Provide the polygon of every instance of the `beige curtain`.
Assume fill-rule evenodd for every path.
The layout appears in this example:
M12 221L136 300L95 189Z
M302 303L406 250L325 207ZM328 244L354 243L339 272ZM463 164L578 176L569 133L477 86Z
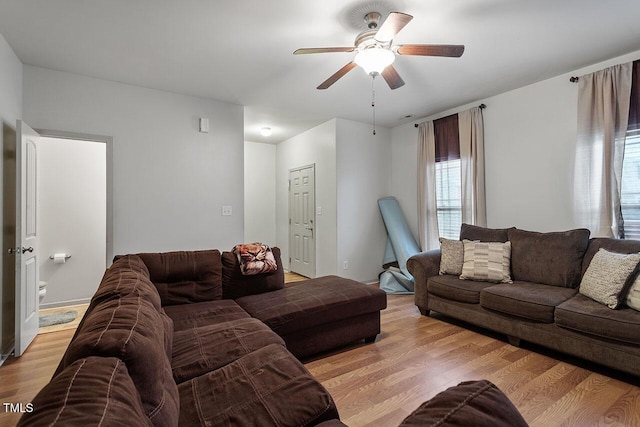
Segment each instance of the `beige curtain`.
M592 236L618 238L621 221L620 199L622 167L625 139L628 121L632 76L632 62L615 66L579 77L578 108L578 130L577 135L574 187L574 205L577 223L591 230Z
M484 137L482 108L476 107L458 114L461 169L462 222L486 227L486 207L484 161Z
M437 217L435 178L435 141L433 121L429 121L419 125L418 164L418 222L420 246L423 251L434 249L439 247L439 237Z

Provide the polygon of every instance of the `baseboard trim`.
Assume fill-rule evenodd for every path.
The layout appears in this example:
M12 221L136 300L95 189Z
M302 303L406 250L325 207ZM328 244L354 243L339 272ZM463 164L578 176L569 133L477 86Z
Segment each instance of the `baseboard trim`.
M82 298L84 299L70 300L64 301L44 304L40 304L39 308L42 309L58 308L60 307L71 306L76 305L87 304L92 300L89 298Z

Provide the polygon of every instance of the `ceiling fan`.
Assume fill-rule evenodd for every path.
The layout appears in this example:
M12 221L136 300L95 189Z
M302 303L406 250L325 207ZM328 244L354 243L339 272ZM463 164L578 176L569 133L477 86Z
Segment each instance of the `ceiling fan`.
M293 55L338 52L357 52L355 58L318 86L317 89L327 89L354 68L359 65L369 74L374 77L380 73L392 90L402 87L405 83L392 64L395 59L395 55L434 56L449 57L460 57L464 51L464 45L405 44L405 45L392 46L393 39L414 17L400 12L391 12L381 25L380 23L381 14L377 12L369 12L363 17L368 29L358 34L352 47L303 48L295 50Z

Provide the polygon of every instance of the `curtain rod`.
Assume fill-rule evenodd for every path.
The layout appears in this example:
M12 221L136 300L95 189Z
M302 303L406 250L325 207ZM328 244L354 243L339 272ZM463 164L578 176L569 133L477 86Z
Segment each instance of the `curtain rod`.
M483 103L479 105L478 108L483 109L485 109L487 106ZM419 124L415 123L417 124L414 124L414 127L417 128L419 127Z
M579 81L579 77L575 76L571 76L569 80L572 83L577 83Z

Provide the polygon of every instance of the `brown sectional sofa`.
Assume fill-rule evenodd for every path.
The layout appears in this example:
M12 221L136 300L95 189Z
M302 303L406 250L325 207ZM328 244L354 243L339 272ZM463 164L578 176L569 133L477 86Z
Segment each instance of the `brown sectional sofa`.
M613 310L580 294L578 290L581 279L595 254L601 248L620 253L640 252L640 241L599 238L589 239L589 231L584 229L550 233L539 233L515 229L490 229L463 224L460 239L501 242L511 241L511 268L512 284L499 284L460 279L452 275L439 275L441 254L439 249L417 254L408 260L407 267L415 279L415 303L422 314L427 315L433 311L508 335L511 344L518 345L521 339L610 367L640 377L640 313L626 306Z
M265 425L302 426L323 424L341 425L336 407L329 393L296 358L327 350L362 339L372 342L380 331L380 310L386 307L386 294L377 288L334 276L306 281L285 287L279 249L273 248L279 271L268 275L249 277L238 275L239 267L235 258L216 250L118 256L106 272L51 381L33 400L35 411L21 417L20 426L59 425L125 425L182 426L215 425L254 426Z

